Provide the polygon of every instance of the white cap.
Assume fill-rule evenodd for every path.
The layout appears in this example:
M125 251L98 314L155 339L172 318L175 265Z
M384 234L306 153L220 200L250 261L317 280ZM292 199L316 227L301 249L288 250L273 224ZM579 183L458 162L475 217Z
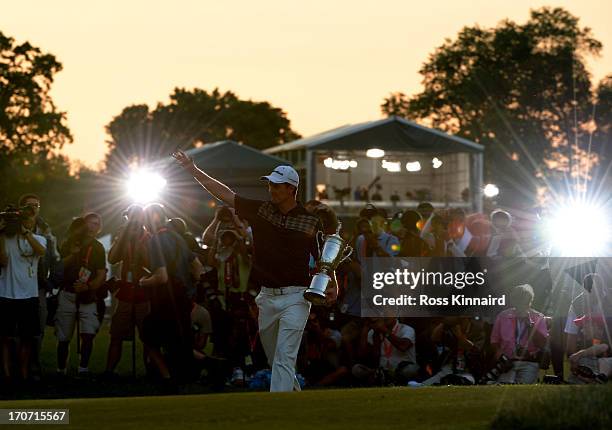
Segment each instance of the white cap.
M270 175L263 176L259 179L263 180L265 179L276 184L285 183L295 186L297 188L299 184L299 176L296 170L290 166L282 165L275 168Z

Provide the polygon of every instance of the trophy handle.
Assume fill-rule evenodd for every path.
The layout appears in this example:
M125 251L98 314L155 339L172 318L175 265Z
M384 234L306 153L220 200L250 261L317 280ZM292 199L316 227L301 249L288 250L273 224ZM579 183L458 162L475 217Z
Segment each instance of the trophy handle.
M316 238L317 248L319 252L320 254L322 250L322 244L324 243L323 236L324 236L323 232L319 230L319 231L316 232L315 236Z
M340 262L344 262L352 253L353 252L353 248L350 245L345 248L345 249L342 257L340 261Z

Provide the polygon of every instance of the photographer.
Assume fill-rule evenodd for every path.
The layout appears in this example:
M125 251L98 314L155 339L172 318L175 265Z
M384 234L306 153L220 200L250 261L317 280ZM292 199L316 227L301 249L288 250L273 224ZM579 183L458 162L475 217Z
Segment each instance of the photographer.
M391 234L385 232L386 218L386 214L383 210L367 209L366 211L376 211L371 214L370 224L371 228L365 228L357 238L355 244L355 248L356 258L361 261L366 257L393 257L398 255L400 248L400 243L398 238ZM368 216L369 212L364 213Z
M169 219L167 226L175 232L182 237L185 242L190 250L195 253L199 253L200 249L199 245L196 239L192 233L188 229L186 221L183 218L176 217Z
M415 343L416 336L413 328L400 322L393 317L371 319L363 326L360 343L360 354L365 364L355 364L352 369L352 373L355 378L370 385L383 385L388 382L405 384L419 373L419 367L416 362Z
M33 211L35 218L35 228L33 233L45 237L47 243L46 252L39 262L37 274L38 278L39 306L40 330L40 335L36 337L31 356L31 373L33 378L39 380L42 372L40 361L40 352L41 348L48 315L47 310L47 294L52 290L48 280L50 274L54 272L60 259L59 253L57 247L57 239L53 234L49 226L40 215L41 202L39 197L34 194L25 194L20 197L19 202L19 207L28 208Z
M473 385L476 381L474 374L479 366L482 332L470 317L446 317L432 328L430 338L431 342L436 345L437 357L434 367L436 373L421 384L426 386L442 384L455 385Z
M193 371L193 334L191 320L192 301L188 294L191 289L192 277L200 277L201 265L187 246L183 238L167 227L168 218L164 207L159 204L149 204L145 209L145 225L152 236L148 242L148 252L150 263L151 274L140 278L139 286L144 288L150 303L150 312L143 321L143 341L149 350L149 356L162 378L163 389L169 392L177 392L176 379L188 379Z
M302 347L298 361L308 384L319 386L333 386L346 385L349 381L351 364L346 349L342 348L341 333L333 328L329 318L327 310L316 312L311 311L305 330Z
M188 230L186 221L181 218L176 217L169 219L167 226L168 228L178 234L183 240L195 258L193 264L197 266L194 270L194 273L199 273L199 275L194 274L194 280L200 280L200 275L205 273L204 265L206 261L207 252L201 248L194 235ZM187 293L189 298L195 301L198 295L196 282L192 282Z
M251 257L248 250L249 236L244 224L235 214L231 208L221 206L217 217L218 221L215 234L216 239L209 249L208 260L208 265L216 269L217 275L217 286L215 294L219 302L210 309L213 320L215 352L230 359L234 372L234 379L240 380L246 365L245 358L251 353L247 327L249 320L248 305L247 300L252 299L247 292L251 267Z
M531 308L534 296L533 288L528 283L514 288L510 297L510 302L513 307L501 312L497 317L491 335L491 345L496 349L495 360L503 354L511 359L513 365L511 369L499 376L498 382L505 383L531 384L536 382L539 371L539 364L541 360L541 354L548 338L548 329L544 315Z
M21 378L26 381L29 377L30 356L32 349L34 338L40 335L39 314L38 284L37 275L39 261L46 253L46 240L43 236L37 235L32 232L35 227L35 212L29 208L19 210L9 206L2 214L0 221L0 338L2 345L3 369L5 377L10 384L12 376L13 366L11 358L11 338L19 337L19 365Z
M607 288L601 275L594 273L589 273L584 277L582 282L583 290L572 302L568 312L567 320L565 326L565 332L567 336L567 353L570 358L571 372L568 382L581 384L590 380L579 369L589 368L594 374L605 373L610 363L601 357L610 354L609 349L602 346L609 342L609 332L612 313L612 289ZM600 369L600 364L604 364L604 370Z
M600 314L592 316L584 316L573 321L585 335L585 341L584 348L569 356L571 375L567 382L574 384L584 384L603 383L608 381L612 376L612 351L609 345L610 341L607 340L608 322L604 316Z
M193 303L190 318L191 316L192 329L194 334L193 347L193 352L195 360L204 360L206 356L203 351L207 344L209 336L212 332L212 324L210 314L207 309L197 303Z
M62 286L59 294L55 325L58 342L57 352L58 366L58 374L65 375L70 342L74 331L77 318L79 319L80 351L80 361L78 372L79 376L89 376L88 364L93 348L93 340L100 326L96 302L96 290L102 286L105 281L106 274L105 261L105 251L102 244L95 239L101 228L101 218L98 214L90 213L81 218L75 219L69 228L69 237L62 246L60 252L63 264L63 275Z
M423 220L418 211L408 210L402 214L401 219L402 228L405 230L405 234L401 241L401 244L399 256L404 257L419 257L428 256L430 252L430 249L426 241L421 238L419 226L423 224Z
M490 216L493 232L487 251L487 257L497 258L504 257L510 257L523 256L524 254L521 249L518 236L512 225L513 220L511 214L503 210L498 209L493 211Z
M567 314L564 330L567 337L566 348L568 355L573 354L577 350L580 343L583 347L588 346L588 340L585 342L585 332L574 322L577 318L585 316L603 315L605 317L612 317L612 291L605 287L602 277L598 274L594 273L590 273L585 276L582 283L583 290L572 301Z
M423 231L427 230L427 234L425 236L421 235L431 248L430 255L436 257L442 257L451 256L447 248L447 242L449 241L448 230L449 221L444 213L438 214L434 213L430 218Z
M111 338L109 346L105 373L105 377L110 378L114 377L114 371L121 358L123 341L128 340L135 342L135 329L138 328L139 335L142 340L143 320L149 312L149 304L146 298L144 289L138 287L137 282L144 274L148 266L147 243L151 235L144 229L144 209L138 205L131 205L127 210L124 217L126 223L120 230L109 252L108 259L110 264L116 264L121 263L120 279L117 283L118 288L115 295L117 304L111 320L110 332ZM144 347L143 358L146 367L147 363L147 351Z
M213 220L205 230L202 237L203 244L207 246L215 246L218 242L218 232L225 230L235 230L243 241L248 245L252 245L252 234L246 220L241 220L236 214L234 208L224 205L220 205L217 209Z

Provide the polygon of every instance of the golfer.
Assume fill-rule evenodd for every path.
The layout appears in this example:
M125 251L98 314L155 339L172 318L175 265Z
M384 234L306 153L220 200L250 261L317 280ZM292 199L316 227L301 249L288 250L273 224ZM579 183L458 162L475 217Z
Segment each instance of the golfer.
M295 374L295 365L302 336L309 314L311 305L302 295L310 283L309 264L312 256L316 261L319 253L315 234L320 230L320 223L317 217L308 212L296 199L299 182L298 173L290 166L278 166L268 175L259 179L267 180L270 200L266 201L248 199L234 193L230 188L211 177L197 167L191 158L180 150L172 155L209 193L236 210L237 215L250 223L253 232L254 260L251 280L262 288L255 300L259 310L259 332L261 341L272 370L270 392L301 390ZM337 285L331 282L325 297L330 304L337 298Z

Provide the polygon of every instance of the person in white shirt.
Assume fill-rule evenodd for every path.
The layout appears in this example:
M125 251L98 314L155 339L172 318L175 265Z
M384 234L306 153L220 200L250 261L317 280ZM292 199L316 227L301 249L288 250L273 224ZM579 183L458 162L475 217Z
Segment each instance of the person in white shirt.
M609 349L599 345L610 343L609 336L609 322L612 315L612 289L607 286L602 276L597 273L589 273L584 278L582 284L583 290L572 302L568 311L564 331L567 339L566 348L567 355L570 359L571 373L568 379L568 383L580 384L585 382L580 376L577 371L578 366L587 367L597 373L602 372L602 364L605 368L602 373L612 372L612 360L601 359L610 356ZM579 344L583 348L578 348Z
M31 233L35 227L35 215L31 213L24 213L12 208L8 210L12 215L4 217L0 224L0 338L2 346L3 362L3 373L8 383L12 382L11 342L15 338L20 338L18 355L19 359L20 377L26 381L29 377L29 362L34 338L40 334L39 315L39 300L37 272L40 258L46 254L46 239L42 236Z
M416 361L415 342L416 336L413 328L405 324L400 323L396 318L389 317L385 318L373 318L369 324L364 325L361 337L360 354L364 361L377 362L379 368L375 368L362 364L355 364L352 369L352 373L355 378L370 385L388 382L395 382L403 385L409 380L417 376L419 367Z

